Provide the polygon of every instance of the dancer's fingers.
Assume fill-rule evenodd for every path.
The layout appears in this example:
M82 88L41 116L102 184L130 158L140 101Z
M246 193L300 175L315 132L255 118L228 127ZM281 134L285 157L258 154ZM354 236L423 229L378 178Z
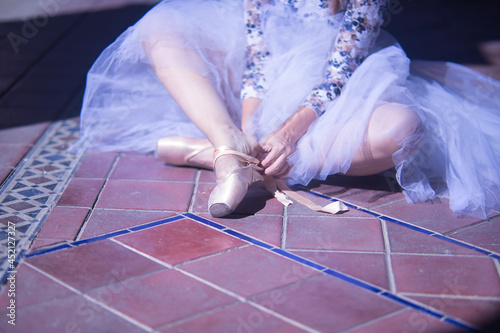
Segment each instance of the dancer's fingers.
M285 165L287 156L283 154L282 154L268 167L265 168L264 173L267 175L277 175L282 169Z

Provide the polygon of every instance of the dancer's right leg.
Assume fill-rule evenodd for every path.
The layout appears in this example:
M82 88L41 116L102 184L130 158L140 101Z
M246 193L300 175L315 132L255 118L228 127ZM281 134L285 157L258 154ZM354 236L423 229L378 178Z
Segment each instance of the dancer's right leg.
M203 68L203 61L191 50L175 46L168 43L159 41L155 43L149 43L144 45L146 53L156 74L169 93L190 119L207 137L215 148L223 146L229 146L241 152L254 156L258 153L260 147L254 139L244 134L234 123L228 113L225 105L221 97L211 81L194 70ZM186 62L186 58L192 62L192 67Z
M248 161L232 153L227 147L254 157L260 153L261 148L257 141L253 138L244 134L233 122L221 97L211 81L196 70L203 66L203 61L190 50L170 45L162 41L144 45L145 51L156 74L171 96L195 125L207 136L214 148L225 147L225 153L220 154L214 165L217 177L220 181L212 193L209 200L209 208L212 215L216 217L225 216L234 210L246 193L247 187L259 179L248 166ZM186 62L186 59L190 59L192 63Z

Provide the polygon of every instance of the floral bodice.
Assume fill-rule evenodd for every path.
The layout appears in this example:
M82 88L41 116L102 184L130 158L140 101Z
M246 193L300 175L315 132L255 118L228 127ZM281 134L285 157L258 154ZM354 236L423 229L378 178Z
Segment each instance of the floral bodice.
M327 103L340 95L342 88L354 71L368 55L370 48L378 35L383 19L383 12L388 0L343 0L341 9L345 11L342 24L333 46L325 71L324 79L305 97L303 105L313 109L319 117L325 110ZM268 84L263 73L263 68L267 58L271 56L266 47L260 17L262 7L271 0L245 0L245 20L247 28L247 64L243 77L243 82L241 94L242 99L251 98L263 98L268 88ZM306 19L324 18L329 15L328 0L277 0L293 7L297 14Z

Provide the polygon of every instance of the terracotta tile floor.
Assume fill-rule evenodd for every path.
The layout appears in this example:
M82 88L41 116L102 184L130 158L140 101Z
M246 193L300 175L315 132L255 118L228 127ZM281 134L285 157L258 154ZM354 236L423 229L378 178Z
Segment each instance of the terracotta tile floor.
M382 176L355 178L333 176L300 192L320 205L339 198L349 205L350 210L342 215L327 215L311 211L296 203L285 209L259 185L252 189L236 212L228 218L216 219L210 217L206 205L208 194L215 184L212 171L168 166L147 153L89 153L83 157L67 186L45 221L17 269L16 277L16 326L8 325L9 287L5 285L0 296L0 330L10 332L117 332L474 332L500 313L500 214L484 221L468 217L455 217L444 202L413 205L406 203L401 193L390 190L390 178ZM23 156L48 126L44 123L0 131L1 144L10 153L0 156L1 165L12 171L17 167L12 156ZM10 144L16 136L23 137L21 144Z

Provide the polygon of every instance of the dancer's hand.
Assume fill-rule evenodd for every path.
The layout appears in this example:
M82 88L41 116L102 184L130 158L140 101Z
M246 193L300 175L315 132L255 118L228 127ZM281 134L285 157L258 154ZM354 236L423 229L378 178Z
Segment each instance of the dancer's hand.
M309 108L305 107L300 107L285 123L272 133L267 136L261 143L262 147L267 154L261 162L261 164L265 169L264 171L266 175L270 175L283 176L287 174L290 169L290 165L287 163L287 159L296 149L297 142L307 131L309 127L316 118L315 112Z
M262 147L265 153L264 158L261 162L261 165L265 168L263 172L267 175L283 176L287 174L290 168L289 164L287 163L287 159L295 150L296 143L298 139L292 134L281 128L267 136L262 142Z

